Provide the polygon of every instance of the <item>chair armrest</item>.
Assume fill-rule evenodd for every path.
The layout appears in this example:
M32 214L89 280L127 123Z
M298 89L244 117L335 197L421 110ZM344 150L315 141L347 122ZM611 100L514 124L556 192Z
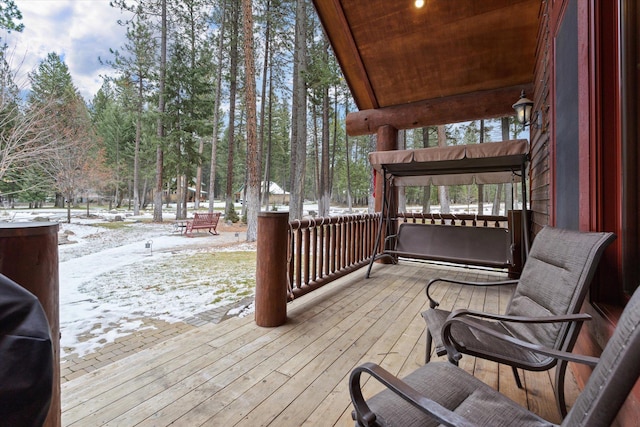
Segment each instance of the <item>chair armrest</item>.
M397 239L397 234L392 234L394 235L389 235L385 237L384 242L383 248L384 246L385 248L388 242L389 241L393 239L393 240Z
M458 280L454 279L442 278L434 278L429 281L426 287L426 295L430 303L430 307L433 308L437 307L440 304L432 298L430 294L430 289L433 284L439 282L444 282L464 285L479 286L498 286L518 284L518 280L495 281L491 282L478 282Z
M456 323L461 323L467 326L509 343L552 358L594 366L598 363L599 359L595 357L580 355L564 351L557 350L519 339L509 335L502 334L476 321L472 318L458 317L466 313L460 313L464 310L459 310L450 315L445 322L442 329L442 337L444 346L451 361L459 361L461 357L455 339L451 333L451 327ZM583 322L592 318L588 314L580 313L579 314L559 316L548 316L539 320L545 319L545 322L540 321L537 323L572 322ZM513 318L510 321L521 321L525 323L531 323L535 318L526 317L518 318L515 316L505 316ZM492 315L487 317L506 317Z
M448 320L464 316L468 316L492 320L496 320L508 322L521 323L551 323L574 322L581 322L591 320L592 318L589 314L583 313L579 313L563 315L554 315L537 317L521 316L516 316L490 313L467 309L457 309L450 313L446 320Z
M365 363L357 367L351 372L349 384L351 399L355 409L356 417L356 421L360 424L366 427L371 426L379 426L376 422L376 416L368 406L362 394L360 383L361 374L365 372L377 380L403 399L422 411L424 413L431 416L443 425L454 427L456 426L465 427L473 427L473 424L459 415L442 406L436 402L422 395L413 388L380 366L373 363Z

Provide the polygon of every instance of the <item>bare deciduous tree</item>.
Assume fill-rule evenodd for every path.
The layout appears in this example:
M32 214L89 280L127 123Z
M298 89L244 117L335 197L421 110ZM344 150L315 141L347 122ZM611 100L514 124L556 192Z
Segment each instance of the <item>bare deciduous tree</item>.
M48 107L42 105L22 112L17 104L4 102L6 100L0 100L0 180L4 177L9 170L16 172L29 166L33 161L47 156L56 150L56 143L50 138L53 128L48 113Z
M57 106L58 114L52 125L55 131L53 141L55 148L45 157L41 157L40 165L46 173L52 180L54 188L63 195L67 203L67 222L71 223L71 205L77 195L88 188L93 183L100 180L100 177L96 178L96 174L102 174L104 169L102 159L95 145L96 139L85 104L79 97L73 102Z

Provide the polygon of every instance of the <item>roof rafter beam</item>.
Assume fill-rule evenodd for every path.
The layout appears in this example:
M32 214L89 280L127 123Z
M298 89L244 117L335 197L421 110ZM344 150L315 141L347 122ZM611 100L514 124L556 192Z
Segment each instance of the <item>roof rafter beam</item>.
M514 114L512 104L518 100L520 94L523 89L528 93L533 93L533 84L526 84L487 91L477 92L421 101L376 109L370 109L349 113L346 118L347 133L351 136L374 134L380 126L388 125L398 129L407 129L448 124L467 121L510 116Z

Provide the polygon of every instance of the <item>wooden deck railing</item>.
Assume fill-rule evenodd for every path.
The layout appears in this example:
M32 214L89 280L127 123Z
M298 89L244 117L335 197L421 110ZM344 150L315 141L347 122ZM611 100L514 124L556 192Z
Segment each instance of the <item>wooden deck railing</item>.
M259 215L258 230L256 289L256 322L261 326L278 326L286 321L286 301L305 294L368 264L374 248L378 226L381 220L381 214L366 214L288 221L288 213L264 212ZM405 213L401 213L397 215L398 221L481 227L509 227L507 217L500 216ZM518 265L514 272L519 272Z
M452 214L410 213L398 213L397 217L400 221L405 222L429 224L455 225L479 227L487 227L508 228L508 217L504 216L486 215L462 214Z
M366 265L372 253L375 241L375 235L380 218L380 214L361 214L290 221L289 228L288 277L293 296L299 296L309 292L327 283Z

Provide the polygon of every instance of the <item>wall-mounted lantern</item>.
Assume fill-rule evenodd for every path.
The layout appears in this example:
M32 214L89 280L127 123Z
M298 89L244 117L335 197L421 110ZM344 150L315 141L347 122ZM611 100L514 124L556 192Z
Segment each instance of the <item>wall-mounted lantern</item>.
M516 113L516 117L517 121L525 127L531 124L532 112L534 102L527 98L526 98L524 89L522 91L519 100L512 106Z

